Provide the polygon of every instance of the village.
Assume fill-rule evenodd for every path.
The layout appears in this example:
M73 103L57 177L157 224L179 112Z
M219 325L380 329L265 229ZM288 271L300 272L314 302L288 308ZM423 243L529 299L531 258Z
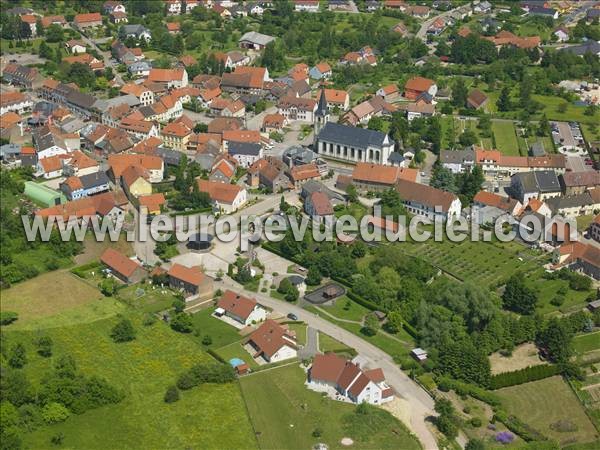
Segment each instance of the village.
M16 448L55 445L98 449L98 414L105 410L118 431L103 444L108 447L298 448L408 448L573 448L600 443L598 369L600 313L600 133L598 125L600 62L600 3L592 1L507 2L302 0L277 2L197 0L108 1L85 4L2 2L0 115L3 221L1 271L3 353L1 365L45 393L44 372L58 364L34 349L45 335L58 354L72 355L86 375L99 374L123 393L123 398L81 410L56 393L27 398L1 397L16 411L25 406L61 415L30 429L17 421L4 435ZM215 230L190 229L185 240L140 239L140 228L155 228L154 218L257 217L263 221L270 216L305 218L324 229L329 221L348 215L388 234L399 233L401 222L378 216L419 218L429 224L467 221L477 240L370 242L355 237L319 243L310 235L297 242L288 230L278 243L259 238L245 250L238 241L221 241ZM49 242L25 242L20 216L91 225L93 217L124 225L117 241L94 242L91 230L82 242L60 242L56 228ZM203 405L210 427L224 412L230 416L215 428L172 437L192 401ZM167 416L168 428L152 431L147 423L136 445L133 428L128 407ZM77 338L106 350L111 370L100 369L101 360L74 345ZM123 379L128 372L134 380L146 369L158 377L133 389ZM513 241L479 239L494 229L516 234ZM27 362L12 364L16 352L27 353ZM566 402L562 412L553 402L554 395ZM94 323L106 334L94 338ZM86 430L76 437L72 425ZM533 399L524 407L520 396Z

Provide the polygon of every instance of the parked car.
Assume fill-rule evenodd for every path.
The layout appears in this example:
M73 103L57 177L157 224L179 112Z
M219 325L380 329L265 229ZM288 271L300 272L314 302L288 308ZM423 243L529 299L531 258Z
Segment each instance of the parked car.
M296 321L298 320L298 316L292 313L289 313L287 316L287 318L291 320Z

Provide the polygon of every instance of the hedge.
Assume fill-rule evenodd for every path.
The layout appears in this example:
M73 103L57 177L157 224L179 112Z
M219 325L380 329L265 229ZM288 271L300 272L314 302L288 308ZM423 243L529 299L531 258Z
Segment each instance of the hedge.
M468 395L486 403L493 407L499 407L501 404L501 400L499 396L480 387L446 377L438 377L437 381L438 387L443 391L445 387L448 390L453 389L458 395Z
M222 363L224 363L228 364L220 355L213 350L209 348L210 349L206 349L206 352L218 361Z
M86 278L86 273L93 269L99 268L103 265L98 261L94 261L89 263L81 265L70 270L71 273L81 278Z
M346 295L352 300L361 305L373 311L378 310L382 310L379 306L374 303L363 298L357 295L351 291L347 291ZM387 313L387 311L382 311Z
M528 442L535 441L545 441L548 439L539 432L516 417L500 409L497 409L494 414L494 418L504 424L508 429L516 434L524 440Z
M555 365L544 364L542 365L530 366L516 371L497 374L491 377L490 386L493 390L539 380L553 376L559 373L560 371L559 367Z

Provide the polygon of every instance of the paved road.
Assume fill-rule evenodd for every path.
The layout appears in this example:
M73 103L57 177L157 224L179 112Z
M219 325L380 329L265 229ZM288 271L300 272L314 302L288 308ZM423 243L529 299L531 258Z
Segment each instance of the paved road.
M318 331L314 327L307 327L306 344L298 353L298 357L302 360L314 357L319 351L319 346Z
M422 24L415 37L426 41L427 31L432 24L439 18L446 17L460 8L456 8L432 17L424 22Z
M562 18L564 25L569 25L578 21L581 17L578 16L582 15L588 9L592 7L596 2L594 1L587 1L581 3L579 7L568 14Z
M428 393L406 375L394 362L391 356L357 336L318 316L292 304L282 302L260 293L248 291L228 278L219 283L221 288L229 288L255 298L262 304L286 314L293 313L312 328L327 334L348 346L356 349L361 356L369 360L374 366L381 367L385 374L387 383L396 391L398 395L406 399L409 403L411 408L410 415L410 424L407 424L421 442L425 450L439 449L433 434L428 427L425 421L427 417L435 414L433 410L434 402Z
M113 73L117 82L122 85L125 84L123 79L117 71L117 64L113 63L111 53L106 51L102 51L95 43L92 39L88 38L85 34L81 33L82 39L86 44L90 46L95 50L102 56L105 67L110 67L113 69Z

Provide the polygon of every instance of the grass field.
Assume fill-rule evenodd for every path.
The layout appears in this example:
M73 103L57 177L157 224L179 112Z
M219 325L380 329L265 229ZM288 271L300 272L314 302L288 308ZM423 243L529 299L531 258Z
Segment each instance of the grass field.
M519 143L515 131L514 124L511 122L506 122L492 121L492 131L494 135L496 144L496 148L506 155L520 156L526 156L527 153L522 154L519 149Z
M10 328L27 329L55 327L79 323L86 323L112 316L124 310L124 306L113 299L105 297L96 289L69 272L64 270L60 270L43 274L14 286L1 292L3 311L13 311L19 313L19 318Z
M121 403L107 406L78 415L71 416L66 422L50 426L43 426L24 436L24 448L50 448L50 437L64 433L64 445L69 448L103 449L110 448L128 449L133 448L255 448L255 443L250 424L242 403L238 384L209 385L183 392L179 403L164 404L163 396L167 386L174 382L178 374L193 364L210 358L190 336L177 334L161 321L144 327L135 312L131 317L138 334L135 341L116 345L108 335L116 322L116 318L101 320L92 323L48 329L47 333L54 341L54 355L71 354L83 374L101 376L127 395ZM52 366L53 358L45 359L34 354L32 341L38 336L37 332L8 331L4 333L9 342L23 342L28 349L29 362L24 370L35 386Z
M502 389L496 391L501 397L508 412L516 416L545 435L557 440L560 444L575 443L584 443L592 441L598 438L596 430L575 395L566 383L558 376Z
M354 321L361 322L364 316L370 312L367 308L351 300L345 295L335 300L337 301L331 306L321 305L317 307L340 319L350 320ZM316 307L315 310L319 311Z
M319 332L319 350L323 353L335 351L338 352L347 351L351 353L352 349L344 344L324 333Z
M290 330L295 331L297 343L300 345L304 345L306 344L307 336L307 325L303 323L298 323L300 324L288 324L288 326Z
M596 332L577 336L573 339L573 346L574 350L578 353L584 353L600 349L600 332Z
M213 343L208 346L211 348L219 348L232 343L239 341L241 338L236 328L218 319L211 316L215 308L212 307L203 309L193 314L192 318L195 328L200 336L209 335Z
M355 407L349 404L336 402L306 388L304 371L296 365L291 365L240 378L243 395L255 429L260 447L264 449L278 449L285 448L308 449L318 442L323 442L331 449L342 448L340 442L343 437L351 437L355 442L351 448L362 449L399 449L408 450L421 448L415 438L409 434L403 425L387 412L378 410L375 418L371 415L365 416L362 424L356 420ZM312 433L318 428L322 431L320 437L313 437Z

